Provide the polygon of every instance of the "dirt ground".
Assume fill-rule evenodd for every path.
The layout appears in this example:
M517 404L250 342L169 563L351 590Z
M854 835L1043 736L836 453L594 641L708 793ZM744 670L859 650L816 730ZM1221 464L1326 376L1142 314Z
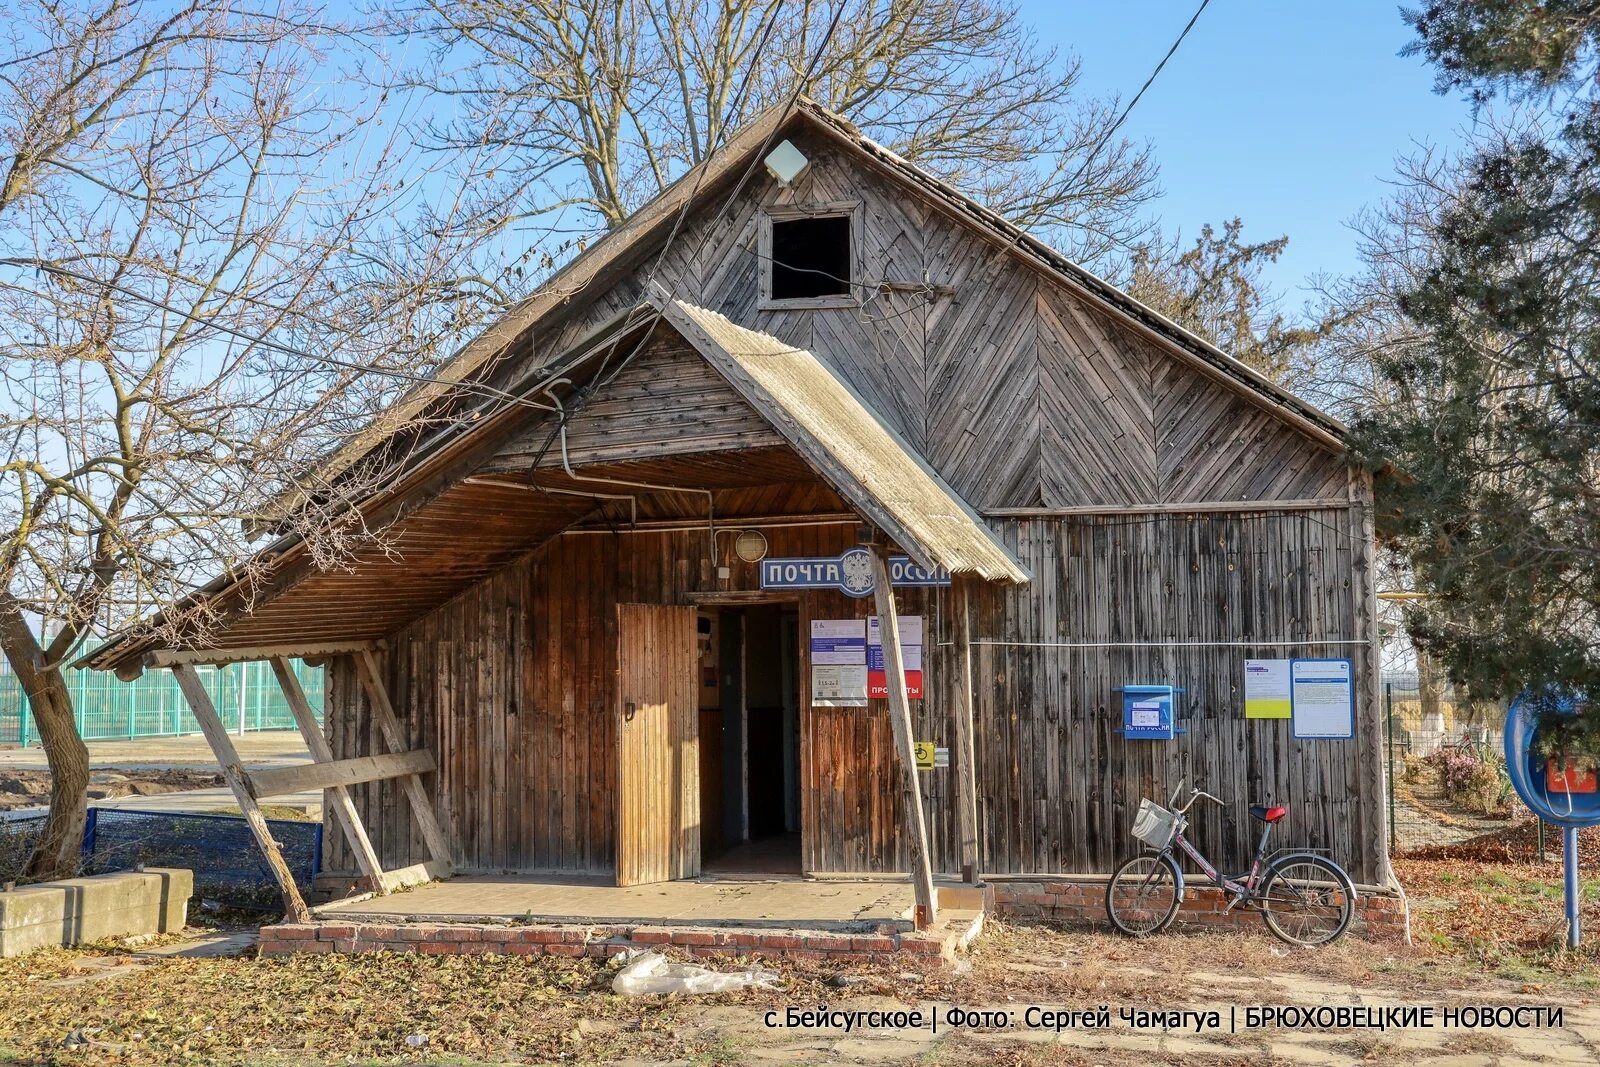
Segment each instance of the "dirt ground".
M1322 951L1293 951L1261 934L1177 934L1135 943L1103 932L991 926L965 964L916 970L901 957L845 968L822 962L771 964L782 988L707 996L625 998L610 992L617 962L500 956L401 955L186 958L104 947L0 962L0 1063L93 1064L490 1064L506 1063L1083 1065L1362 1064L1371 1063L1594 1064L1600 1040L1594 955L1565 970L1539 967L1510 980L1430 944L1409 948L1348 941ZM1433 1010L1432 1027L1304 1026L1244 1027L1249 1009L1395 1007ZM837 1010L922 1011L921 1026L777 1027L789 1009L814 1010L821 1004ZM1445 1010L1487 1006L1513 1009L1563 1008L1562 1026L1494 1029L1442 1025ZM1029 1006L1109 1013L1108 1027L1029 1027ZM952 1025L951 1009L991 1011L987 1026ZM1217 1012L1215 1027L1205 1019L1170 1012Z
M162 769L158 770L95 771L91 773L88 795L91 800L108 799L129 796L149 796L218 786L224 783L220 775L188 770ZM22 769L0 769L0 811L44 805L48 803L50 780L49 771Z
M205 772L216 770L216 759L205 739L198 735L87 741L91 767L98 770L186 769ZM310 755L296 730L273 730L247 733L233 738L234 745L246 766L285 766L308 762ZM26 747L0 746L0 770L45 770L48 762L42 749L36 744Z
M1419 848L1454 844L1485 833L1506 828L1520 821L1532 822L1532 816L1517 803L1513 817L1505 818L1493 817L1465 809L1445 795L1434 774L1429 774L1424 780L1416 782L1395 781L1395 842L1399 853Z

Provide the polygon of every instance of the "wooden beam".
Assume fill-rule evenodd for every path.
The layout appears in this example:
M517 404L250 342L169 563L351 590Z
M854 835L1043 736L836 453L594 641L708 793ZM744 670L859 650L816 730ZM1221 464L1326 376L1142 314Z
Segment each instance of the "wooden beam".
M1374 507L1372 477L1367 471L1352 469L1349 477L1353 636L1365 642L1356 647L1357 680L1356 739L1359 781L1359 832L1362 853L1373 856L1372 877L1381 884L1395 884L1389 856L1386 822L1388 816L1385 747L1381 703L1381 643L1377 620Z
M729 606L795 603L800 599L798 593L775 590L728 590L726 591L690 591L683 594L683 601L688 604L698 606L713 606L724 605Z
M179 665L216 665L281 658L326 659L332 656L380 647L379 642L362 641L358 642L334 642L260 646L218 649L172 650L168 649L152 651L144 657L144 665L156 667L171 667Z
M442 864L435 861L429 861L386 872L382 876L382 892L389 893L449 877L453 870L452 865L447 863Z
M1249 500L1135 504L1129 505L1086 505L1063 507L1001 507L981 509L980 514L986 518L1036 518L1109 516L1147 514L1181 514L1300 511L1348 508L1350 501L1340 498L1310 498L1293 500Z
M716 527L718 531L734 531L751 527L772 528L785 528L823 526L858 526L862 521L857 514L845 512L827 512L813 514L719 515ZM608 534L612 535L636 533L690 531L703 531L707 529L706 519L665 518L661 519L643 519L620 526L586 523L575 525L563 531L562 536L578 534Z
M973 708L974 698L971 653L970 577L963 576L955 580L954 653L957 669L956 700L952 708L957 755L955 770L957 781L957 824L959 835L960 859L963 880L971 885L979 881L978 867L980 860L976 801L977 795Z
M913 724L907 691L899 625L887 561L887 547L876 543L871 553L876 600L888 693L889 716L905 790L904 830L911 853L911 875L917 907L916 924L919 929L930 927L937 919L936 894L933 883L929 842L913 746Z
M309 921L310 913L262 814L234 745L193 665L180 663L172 669L183 695L218 761L222 773L233 792L243 815L264 856L283 897L286 922L303 923Z
M424 748L403 753L367 756L258 770L250 775L256 796L262 798L291 794L314 789L323 790L433 771L437 768L432 753Z
M344 786L335 786L324 793L324 810L332 810L350 846L357 864L370 891L377 893L384 890L382 866L349 791ZM331 763L334 757L331 747L318 723L287 657L271 658L272 669L303 739L315 760Z
M382 679L375 656L370 649L363 649L353 656L361 683L368 697L373 718L392 753L407 752L408 746ZM432 860L442 864L452 864L452 849L436 818L431 799L419 775L413 774L398 779L408 799L414 821Z

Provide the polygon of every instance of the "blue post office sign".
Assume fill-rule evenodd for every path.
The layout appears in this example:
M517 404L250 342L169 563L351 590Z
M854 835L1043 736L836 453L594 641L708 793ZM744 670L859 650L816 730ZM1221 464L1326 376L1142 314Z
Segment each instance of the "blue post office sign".
M760 584L762 589L788 590L797 589L835 589L856 598L864 598L873 594L875 590L871 557L869 549L854 547L835 557L806 557L768 558L761 561ZM951 585L951 575L943 567L929 572L905 555L888 557L891 585L899 587L942 587Z

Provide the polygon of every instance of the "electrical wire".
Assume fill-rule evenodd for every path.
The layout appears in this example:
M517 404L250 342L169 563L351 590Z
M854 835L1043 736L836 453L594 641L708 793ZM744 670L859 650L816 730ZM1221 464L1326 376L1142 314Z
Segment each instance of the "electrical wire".
M112 291L211 330L258 347L332 367L422 384L440 384L440 380L432 376L391 368L378 367L311 352L288 345L262 334L252 334L197 315L125 286L70 270L56 264L40 263L35 268L45 273L71 278L81 283ZM462 381L455 386L484 397L547 411L553 410L550 406L480 383ZM10 283L0 282L14 289L35 295L32 290Z
M570 420L597 391L612 382L648 344L662 316L658 309L651 317L644 335L609 374L604 373L611 354L607 355L594 379L563 408L563 413L529 466L530 474L538 468ZM695 250L695 257L702 253L711 235L741 193L764 156L779 128L775 125L751 157L750 162L710 223ZM787 103L786 110L793 108L805 90L832 41L845 9L845 0L840 0L821 41L814 52ZM656 273L682 227L708 168L703 163L690 193L681 206L667 240L654 258L645 282L646 294L656 283ZM776 8L751 59L734 101L729 104L729 119L736 115L776 22ZM721 133L726 132L731 122L724 122Z
M1067 182L1067 186L1074 186L1087 170L1101 150L1122 126L1130 114L1176 52L1211 1L1202 1L1165 54L1113 123L1096 142L1082 164Z

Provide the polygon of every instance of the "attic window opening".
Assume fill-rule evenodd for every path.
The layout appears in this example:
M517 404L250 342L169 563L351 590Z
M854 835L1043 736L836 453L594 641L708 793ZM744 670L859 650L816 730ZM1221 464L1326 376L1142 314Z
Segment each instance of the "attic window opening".
M771 221L770 295L773 300L786 300L849 296L851 289L851 215L840 214Z

